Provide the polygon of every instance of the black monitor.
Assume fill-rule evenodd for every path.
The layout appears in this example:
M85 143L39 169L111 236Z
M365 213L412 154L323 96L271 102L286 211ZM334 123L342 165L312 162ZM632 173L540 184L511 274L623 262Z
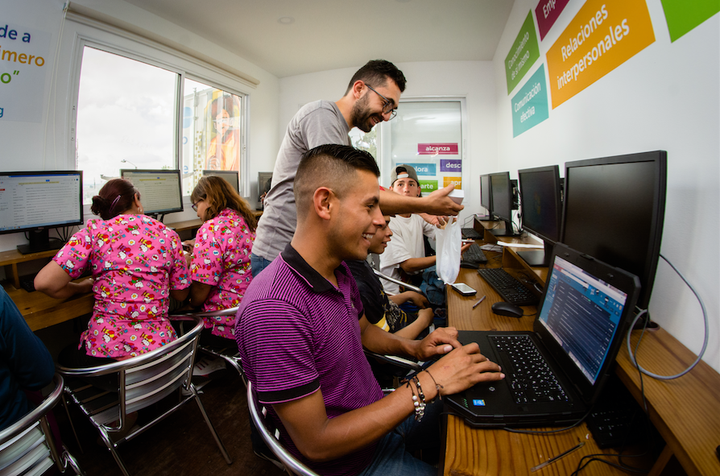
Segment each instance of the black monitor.
M181 185L181 170L160 169L156 170L124 169L120 171L122 177L130 181L140 193L142 203L145 215L157 217L162 221L162 216L168 213L181 212L183 208Z
M239 184L239 172L235 171L217 170L203 170L203 176L218 176L223 178L234 188L236 192L240 193Z
M530 266L548 266L552 255L554 245L560 238L562 215L562 207L560 189L559 165L518 170L520 205L523 229L541 238L544 243L544 250L526 250L517 252Z
M82 171L23 171L21 172L0 172L0 234L28 232L29 244L18 245L17 249L24 254L57 249L62 248L63 241L55 238L49 239L49 228L83 225L82 184Z
M493 216L492 207L492 195L490 178L490 174L485 174L480 176L480 205L486 209L488 213L486 217L480 218L486 220L492 220L492 214Z
M258 187L259 191L258 196L258 202L262 210L264 207L264 195L270 190L272 181L273 172L258 172Z
M505 223L505 229L490 229L491 233L496 236L518 236L518 233L514 232L512 221L513 197L512 187L509 172L490 173L490 185L492 200L492 212L497 218Z
M564 211L561 241L570 247L639 276L642 287L637 305L645 310L649 303L659 257L664 221L667 169L667 153L662 150L611 157L570 162L566 163L565 176Z

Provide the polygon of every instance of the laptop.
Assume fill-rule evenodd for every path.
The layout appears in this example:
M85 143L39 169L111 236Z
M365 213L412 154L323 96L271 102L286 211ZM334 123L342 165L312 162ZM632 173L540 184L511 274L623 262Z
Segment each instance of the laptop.
M478 384L462 392L442 398L451 412L462 417L470 427L483 428L557 426L571 425L583 417L591 408L609 374L630 323L640 286L638 277L557 243L555 248L545 288L531 332L475 331L459 331L458 340L464 344L477 342L483 355L500 365L506 375L505 380ZM511 373L524 370L530 372L527 378L513 378ZM555 374L546 380L545 374Z

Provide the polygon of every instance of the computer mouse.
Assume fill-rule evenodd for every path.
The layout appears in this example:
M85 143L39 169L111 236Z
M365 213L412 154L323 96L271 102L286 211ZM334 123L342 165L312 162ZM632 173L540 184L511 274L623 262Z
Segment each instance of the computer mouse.
M512 303L499 301L492 305L492 311L496 314L511 317L517 318L521 318L524 314L524 310L520 307Z

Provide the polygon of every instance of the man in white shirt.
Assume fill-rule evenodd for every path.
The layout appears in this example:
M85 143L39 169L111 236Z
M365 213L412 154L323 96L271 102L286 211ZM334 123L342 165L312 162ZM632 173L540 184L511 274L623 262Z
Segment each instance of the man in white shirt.
M386 250L380 257L380 269L382 273L397 279L403 279L404 275L411 278L415 285L420 283L422 271L436 264L436 256L425 256L424 235L433 240L435 236L435 227L427 222L419 214L403 214L394 216L390 221L389 226L393 234L393 238L389 243ZM393 169L391 177L391 190L398 194L410 197L417 197L419 193L419 179L413 166L402 164ZM400 290L397 284L384 281L383 285L386 292L390 294L398 294Z

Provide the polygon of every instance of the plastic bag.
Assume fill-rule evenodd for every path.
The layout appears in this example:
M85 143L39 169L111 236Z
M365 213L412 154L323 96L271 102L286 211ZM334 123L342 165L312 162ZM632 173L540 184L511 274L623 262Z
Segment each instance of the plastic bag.
M445 228L436 230L436 272L440 279L446 284L453 284L459 273L461 258L461 252L462 240L461 227L456 217L453 217Z

